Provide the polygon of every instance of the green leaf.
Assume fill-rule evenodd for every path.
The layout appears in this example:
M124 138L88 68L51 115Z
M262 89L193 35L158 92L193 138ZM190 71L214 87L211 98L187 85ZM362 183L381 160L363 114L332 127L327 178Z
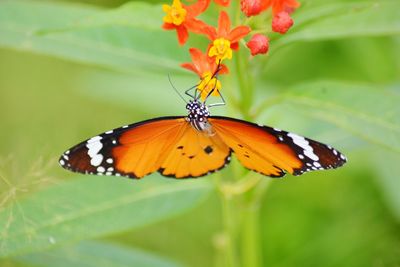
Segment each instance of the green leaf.
M377 182L380 184L382 189L384 193L382 195L388 204L388 206L399 222L400 220L400 194L399 196L400 180L398 176L400 172L400 155L391 151L380 149L378 149L371 152L373 162L369 165L374 167L379 175L377 178Z
M120 179L113 177L85 177L51 187L46 190L34 193L25 199L10 206L1 211L0 216L0 249L0 256L4 257L23 252L30 252L69 242L101 236L142 226L185 212L200 203L210 191L211 188L207 180L186 180L182 181L161 179L156 174L143 180L136 180Z
M346 82L315 82L313 83L301 84L291 89L282 96L282 101L298 112L303 112L320 120L332 123L347 130L355 135L373 143L381 145L395 151L400 152L400 96L388 90L374 86L359 84L353 84Z
M291 31L275 41L275 46L281 46L296 41L310 41L346 38L360 36L383 36L400 34L400 17L398 13L400 6L400 1L364 1L360 2L352 2L326 3L316 6L307 6L298 10L294 16L295 25Z
M97 13L91 16L84 18L73 25L71 25L71 29L75 28L88 27L99 27L109 25L114 25L126 26L145 29L148 30L160 30L162 19L166 14L162 11L162 5L153 5L143 2L129 2L119 7L106 11Z
M182 101L169 82L167 73L144 73L140 76L134 75L127 75L124 73L118 73L106 71L91 72L81 76L80 83L83 89L77 91L88 98L101 100L107 103L113 103L119 106L125 106L130 108L134 107L136 111L141 112L149 116L153 114L155 116L166 115L183 115L187 113L184 102ZM197 82L196 78L185 75L176 75L172 73L170 78L173 85L177 88L178 92L183 93L187 89L191 87Z
M69 246L38 253L24 255L15 258L16 261L28 264L30 266L53 267L69 267L73 266L90 267L125 267L130 266L151 267L155 266L160 267L177 267L181 265L156 255L146 252L110 243L90 241L85 241L73 246Z
M161 30L162 16L158 16L160 7L141 4L130 4L114 11L104 11L84 6L64 5L42 2L25 2L7 1L0 4L0 46L55 56L84 63L104 66L133 73L146 71L160 71L164 73L168 70L177 70L184 72L179 66L183 58L188 58L186 49L180 49L176 39L176 34L172 31ZM120 13L125 19L116 19ZM127 22L129 13L132 19ZM142 27L146 23L149 27ZM153 26L159 24L158 28Z

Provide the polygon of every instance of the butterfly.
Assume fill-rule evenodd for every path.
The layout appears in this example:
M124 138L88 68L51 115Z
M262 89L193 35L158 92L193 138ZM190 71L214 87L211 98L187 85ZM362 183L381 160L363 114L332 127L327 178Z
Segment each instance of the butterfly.
M178 178L200 177L221 169L229 163L233 153L244 167L270 177L281 177L288 173L295 175L300 175L309 171L330 169L342 166L346 161L346 157L337 150L328 145L279 129L261 125L238 119L220 116L211 116L207 104L195 96L187 103L186 108L188 112L188 116L179 116L161 117L143 121L128 125L105 132L80 143L63 153L59 160L60 165L66 169L76 172L89 174L123 176L133 178L141 178L157 171L164 176Z

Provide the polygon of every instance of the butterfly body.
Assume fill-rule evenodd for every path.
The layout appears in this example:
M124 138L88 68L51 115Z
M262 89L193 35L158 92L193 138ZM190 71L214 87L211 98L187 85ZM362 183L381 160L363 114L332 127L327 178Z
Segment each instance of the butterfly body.
M341 166L346 162L346 158L340 152L329 146L298 135L277 129L227 117L217 116L211 116L206 104L195 99L186 104L188 116L161 117L121 127L104 133L89 139L73 147L62 155L59 161L62 167L72 171L90 174L124 176L135 178L140 178L157 171L166 176L178 178L199 177L209 174L222 168L230 162L231 154L234 153L240 162L247 168L271 177L282 177L286 172L296 175L309 171L334 168Z

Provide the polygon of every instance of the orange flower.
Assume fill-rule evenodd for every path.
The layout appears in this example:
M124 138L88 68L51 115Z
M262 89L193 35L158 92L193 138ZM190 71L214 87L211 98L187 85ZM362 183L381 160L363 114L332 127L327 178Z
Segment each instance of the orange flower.
M292 19L287 12L278 12L274 17L272 21L272 30L275 32L282 33L280 34L285 34L288 30L293 24L294 23Z
M299 7L300 5L300 3L295 0L263 0L262 3L263 8L262 9L264 10L270 7L272 8L272 13L274 17L277 13L279 13L283 11L290 13L295 9Z
M251 54L254 56L258 54L265 54L268 52L269 46L269 41L267 37L261 34L254 34L250 40L246 45L250 50Z
M193 63L183 63L181 66L195 73L199 76L200 80L197 86L197 90L200 91L201 98L203 102L211 91L213 96L218 96L222 86L220 81L217 78L215 74L218 72L218 74L224 74L228 73L228 68L224 65L220 65L216 63L214 59L207 56L207 54L203 54L199 49L195 48L190 48L189 50Z
M219 62L226 58L231 59L232 57L232 49L235 50L239 49L238 41L244 37L251 31L250 27L246 26L239 26L231 30L230 29L230 20L228 14L223 11L220 14L218 24L218 29L209 26L203 29L205 34L207 34L210 40L213 42L210 47L208 52L208 56L215 57L215 61Z
M263 10L262 0L241 0L240 3L241 7L241 11L248 17L257 15L263 11L264 9Z
M215 3L222 6L226 7L229 6L230 2L230 0L214 0Z
M174 0L171 6L163 4L162 8L166 15L163 19L164 23L162 27L167 30L176 30L178 38L180 45L184 45L187 40L189 35L189 31L197 33L203 33L203 28L208 26L203 22L195 18L197 16L206 10L211 0L200 0L196 3L192 5L188 6L181 3L180 0Z

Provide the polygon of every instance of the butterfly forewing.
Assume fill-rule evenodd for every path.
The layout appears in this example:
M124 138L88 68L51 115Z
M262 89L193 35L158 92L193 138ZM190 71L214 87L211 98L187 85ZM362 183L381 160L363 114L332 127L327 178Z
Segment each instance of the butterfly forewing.
M210 122L213 126L215 130L221 137L224 142L232 149L239 160L244 166L250 169L272 177L281 177L287 172L298 175L308 171L335 168L341 166L346 162L346 158L340 152L329 146L301 136L281 130L236 119L225 117L210 117Z
M177 178L199 177L224 167L230 160L230 149L216 136L212 137L196 130L190 125L184 117L163 117L134 124L111 130L80 143L64 153L59 160L60 164L65 168L76 172L101 175L107 175L126 176L134 178L140 178L158 170L163 176L169 176Z

